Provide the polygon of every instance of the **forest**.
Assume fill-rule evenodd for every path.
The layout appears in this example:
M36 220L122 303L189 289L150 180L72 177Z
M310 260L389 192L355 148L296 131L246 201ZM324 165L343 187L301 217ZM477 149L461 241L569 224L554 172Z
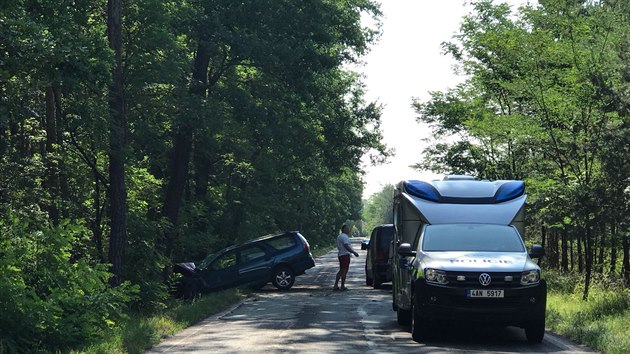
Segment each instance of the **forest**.
M630 93L630 4L624 1L593 1L539 0L537 6L528 6L515 10L504 4L494 4L490 1L475 1L473 11L463 19L459 32L449 41L443 43L443 51L458 62L458 71L468 78L461 84L443 92L432 92L429 101L414 100L418 122L430 125L435 143L431 144L416 167L442 173L470 174L483 179L525 179L528 198L528 227L526 238L543 244L546 248L545 267L565 273L573 272L584 275L582 298L587 301L592 278L605 278L626 288L630 286Z
M361 16L380 18L379 6L370 0L277 1L273 0L108 0L3 0L0 7L0 312L0 352L64 351L96 340L130 311L146 313L163 309L171 296L173 262L201 260L210 252L253 237L282 230L300 230L315 249L330 244L342 222L360 217L362 185L361 159L367 152L377 161L388 154L381 141L379 104L364 100L364 88L359 75L345 68L359 61L380 33L361 24Z

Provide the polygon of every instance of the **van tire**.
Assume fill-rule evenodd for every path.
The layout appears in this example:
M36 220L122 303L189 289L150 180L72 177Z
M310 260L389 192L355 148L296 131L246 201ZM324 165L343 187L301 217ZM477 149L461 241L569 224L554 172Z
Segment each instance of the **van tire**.
M429 328L426 318L422 314L421 310L416 306L412 306L412 315L411 332L413 340L420 343L427 339Z
M407 326L411 325L412 318L412 314L411 310L405 310L399 307L397 307L397 320L398 324L403 326Z
M533 344L541 343L544 337L545 331L545 316L540 316L528 324L525 328L525 332L528 343Z

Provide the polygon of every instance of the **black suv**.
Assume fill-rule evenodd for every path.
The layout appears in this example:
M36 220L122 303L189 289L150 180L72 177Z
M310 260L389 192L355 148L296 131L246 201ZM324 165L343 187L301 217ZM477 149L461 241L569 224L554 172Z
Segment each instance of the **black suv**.
M371 285L376 289L380 288L381 284L392 280L392 275L390 251L394 232L394 228L393 224L384 224L374 228L367 246L367 253L365 265L366 285Z
M298 231L264 236L250 241L243 244L226 248L215 254L210 254L197 266L193 263L177 263L174 271L183 275L180 287L184 297L193 297L198 293L247 284L261 287L270 282L277 288L281 290L288 290L293 286L296 276L304 274L306 270L316 266L307 241Z

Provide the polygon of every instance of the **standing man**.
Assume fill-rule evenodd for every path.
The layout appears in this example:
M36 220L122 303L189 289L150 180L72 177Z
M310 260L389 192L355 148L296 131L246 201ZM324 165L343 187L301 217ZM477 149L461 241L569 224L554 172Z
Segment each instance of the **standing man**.
M345 286L345 282L350 262L350 254L354 254L357 258L359 255L352 247L350 242L349 235L348 235L350 231L348 225L342 225L341 233L337 237L337 243L339 264L340 268L336 276L335 284L333 290L337 291L342 290L348 290ZM340 279L341 281L341 287L338 286Z

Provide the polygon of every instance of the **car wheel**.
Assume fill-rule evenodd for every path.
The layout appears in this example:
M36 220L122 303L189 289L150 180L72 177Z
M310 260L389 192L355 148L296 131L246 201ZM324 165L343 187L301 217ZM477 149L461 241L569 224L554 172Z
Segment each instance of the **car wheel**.
M422 314L421 309L417 306L412 306L412 310L411 329L412 339L417 342L421 342L425 340L428 334L429 328L427 321Z
M183 286L183 298L186 300L193 300L201 295L201 287L198 280L196 279L185 279Z
M272 274L272 283L277 289L282 290L286 290L290 289L293 285L295 281L295 276L293 271L288 267L278 267Z
M411 310L405 310L399 307L397 307L397 320L398 324L404 326L408 326L411 324L412 316Z
M525 331L526 337L528 342L534 344L541 343L544 337L545 331L545 316L541 316L535 320L530 323L525 327Z
M393 311L397 311L398 309L398 307L396 303L396 298L395 293L396 295L396 289L394 285L394 283L392 280L392 309Z
M373 284L373 279L368 278L367 274L366 277L366 286L372 286Z
M375 272L373 282L373 288L376 289L380 289L381 287L382 282L379 277L378 277Z

